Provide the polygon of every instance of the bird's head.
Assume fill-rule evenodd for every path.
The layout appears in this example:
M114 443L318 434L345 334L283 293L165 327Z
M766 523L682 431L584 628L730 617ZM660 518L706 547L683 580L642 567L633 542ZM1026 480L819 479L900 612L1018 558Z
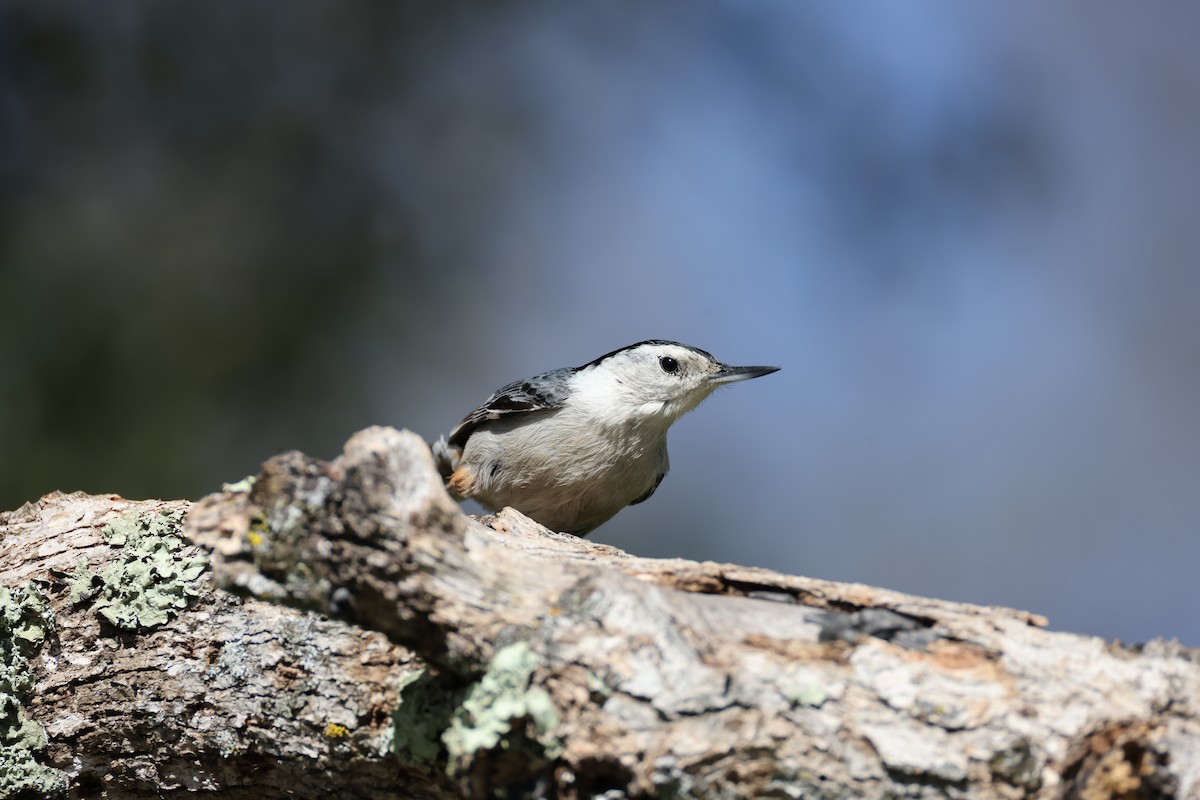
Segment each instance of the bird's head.
M617 412L627 411L631 415L662 418L669 424L694 408L718 387L726 384L762 376L777 371L779 366L729 366L719 361L706 351L672 341L648 340L614 351L579 368L576 375L576 390L586 395L586 401L607 405Z

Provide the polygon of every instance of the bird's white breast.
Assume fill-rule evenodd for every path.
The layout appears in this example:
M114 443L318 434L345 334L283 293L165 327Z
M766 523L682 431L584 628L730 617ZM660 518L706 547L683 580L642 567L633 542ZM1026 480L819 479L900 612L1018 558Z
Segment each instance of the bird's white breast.
M620 386L599 384L575 390L561 408L524 414L482 426L470 436L462 456L474 475L473 498L494 509L513 505L552 529L575 532L590 530L651 490L668 468L666 432L671 420L662 419L651 406L635 414L628 413L628 398ZM588 379L585 372L574 377Z

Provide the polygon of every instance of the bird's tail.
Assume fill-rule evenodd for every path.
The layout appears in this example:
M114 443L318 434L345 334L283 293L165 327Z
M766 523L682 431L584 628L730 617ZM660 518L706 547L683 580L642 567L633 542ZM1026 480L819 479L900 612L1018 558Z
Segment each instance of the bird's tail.
M449 445L447 438L443 436L431 444L431 448L436 466L443 479L449 479L457 467L462 454L461 449Z

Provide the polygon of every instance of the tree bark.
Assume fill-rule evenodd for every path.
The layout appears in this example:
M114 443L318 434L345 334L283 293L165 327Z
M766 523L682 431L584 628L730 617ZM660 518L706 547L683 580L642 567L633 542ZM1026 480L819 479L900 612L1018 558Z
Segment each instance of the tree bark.
M1043 629L1044 620L1025 612L967 605L729 565L635 558L611 547L547 531L513 510L479 520L464 516L444 492L423 442L413 434L374 427L351 438L342 456L328 464L293 452L270 460L254 480L191 504L56 493L0 518L0 742L0 795L134 798L206 793L222 797L855 797L1088 798L1200 797L1200 655L1170 642L1133 647Z

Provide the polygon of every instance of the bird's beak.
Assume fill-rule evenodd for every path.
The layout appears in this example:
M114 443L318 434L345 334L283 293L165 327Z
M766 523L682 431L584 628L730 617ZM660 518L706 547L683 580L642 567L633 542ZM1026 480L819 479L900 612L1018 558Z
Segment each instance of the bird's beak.
M757 378L778 371L781 367L773 366L734 366L722 365L720 369L710 377L709 384L718 385Z

